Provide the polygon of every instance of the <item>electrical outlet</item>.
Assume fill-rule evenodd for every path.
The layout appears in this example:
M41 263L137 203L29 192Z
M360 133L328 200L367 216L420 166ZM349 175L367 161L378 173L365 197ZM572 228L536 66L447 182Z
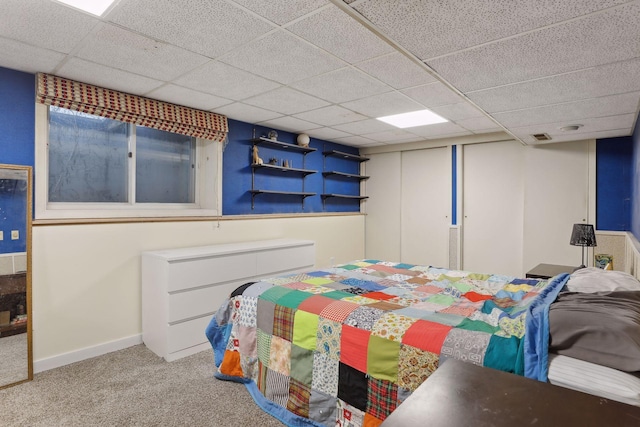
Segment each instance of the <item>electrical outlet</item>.
M4 238L3 233L3 231L0 231L0 240L1 242Z
M19 238L19 230L11 230L11 240L18 240Z

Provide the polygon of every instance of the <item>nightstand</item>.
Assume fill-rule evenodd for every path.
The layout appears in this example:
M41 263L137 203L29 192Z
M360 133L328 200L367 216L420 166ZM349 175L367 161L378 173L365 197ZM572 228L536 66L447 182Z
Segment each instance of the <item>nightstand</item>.
M538 265L526 273L526 278L544 279L548 279L556 275L563 273L567 273L571 274L575 271L577 267L573 266L558 265L552 264L545 264L543 263Z

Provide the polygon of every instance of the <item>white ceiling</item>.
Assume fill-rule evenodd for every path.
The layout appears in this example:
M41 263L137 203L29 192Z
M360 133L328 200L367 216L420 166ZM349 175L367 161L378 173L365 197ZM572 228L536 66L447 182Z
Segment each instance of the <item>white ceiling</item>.
M231 118L354 146L366 147L504 131L526 144L537 143L532 134L547 133L552 142L631 135L637 118L640 95L640 1L606 0L245 0L118 0L101 19L50 0L1 0L0 5L0 66L33 73L45 72L101 86L215 112ZM427 107L451 122L402 130L373 119L379 116L418 110ZM564 132L562 126L582 124L578 131Z

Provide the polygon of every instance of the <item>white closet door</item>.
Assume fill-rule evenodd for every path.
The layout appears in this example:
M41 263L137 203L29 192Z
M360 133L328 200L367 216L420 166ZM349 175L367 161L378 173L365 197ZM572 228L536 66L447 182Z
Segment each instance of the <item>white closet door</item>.
M526 188L524 218L524 270L527 271L541 263L568 265L579 265L581 260L581 248L568 245L573 224L588 221L589 184L589 144L585 141L549 144L535 147L527 147L526 152L525 182ZM593 225L594 218L589 221ZM585 250L585 262L587 258Z
M400 229L401 181L401 155L398 151L393 153L373 154L367 156L371 159L365 163L365 174L371 177L366 182L366 193L369 197L365 203L366 216L365 223L365 256L368 258L391 261L400 261Z
M401 252L401 258L402 262L443 267L448 267L448 247L450 218L451 192L451 181L450 177L451 165L450 152L448 148L436 148L402 152Z
M524 183L523 179L524 147L517 141L502 142L470 145L463 146L463 256L462 265L464 270L479 272L522 276Z

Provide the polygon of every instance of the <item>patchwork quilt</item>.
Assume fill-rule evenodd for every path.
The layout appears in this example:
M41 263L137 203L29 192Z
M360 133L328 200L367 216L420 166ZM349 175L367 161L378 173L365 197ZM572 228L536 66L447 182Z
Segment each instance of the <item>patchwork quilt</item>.
M374 260L363 260L333 268L267 279L238 288L212 319L206 333L213 347L218 378L244 382L260 407L290 426L377 426L449 357L521 375L525 372L525 335L528 314L552 284L558 289L565 284L559 280L522 279L501 275L483 274Z

